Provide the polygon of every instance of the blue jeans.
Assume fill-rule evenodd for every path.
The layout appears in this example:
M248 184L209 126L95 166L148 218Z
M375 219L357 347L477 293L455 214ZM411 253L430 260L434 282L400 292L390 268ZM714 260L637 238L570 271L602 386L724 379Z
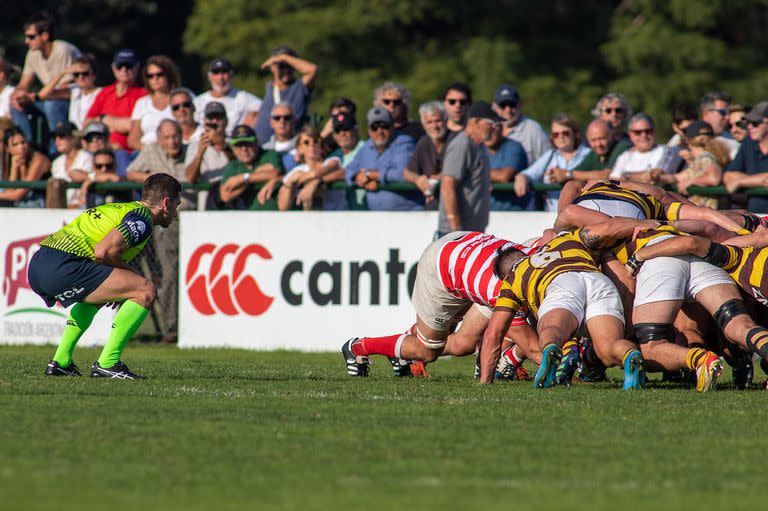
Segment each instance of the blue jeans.
M30 103L25 106L23 111L11 108L12 119L13 123L23 131L26 138L31 141L35 140L30 118L41 117L45 119L48 130L45 134L41 135L41 144L48 144L49 154L55 153L56 151L53 139L50 135L58 122L64 121L68 120L69 106L69 100L42 100L34 103Z

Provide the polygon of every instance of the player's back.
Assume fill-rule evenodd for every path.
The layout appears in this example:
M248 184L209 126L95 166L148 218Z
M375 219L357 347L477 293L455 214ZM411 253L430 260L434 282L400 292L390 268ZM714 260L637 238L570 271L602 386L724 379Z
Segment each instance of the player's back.
M593 202L598 204L602 201L620 201L628 204L638 209L646 219L666 219L664 205L654 197L637 191L624 188L615 183L609 182L600 182L583 191L572 203L589 207L588 204ZM635 216L625 215L631 217Z
M139 253L148 240L153 227L152 218L148 208L142 203L138 201L123 203L111 203L87 209L74 220L43 240L39 245L48 247L89 259L95 260L94 247L113 229L117 228L126 239L143 239L141 243L137 244L129 243L130 248L123 254L124 261L129 261Z
M739 247L724 245L727 250L727 261L720 265L733 279L738 285L762 304L768 306L768 272L766 272L766 266L768 262L768 247L761 248L753 247Z

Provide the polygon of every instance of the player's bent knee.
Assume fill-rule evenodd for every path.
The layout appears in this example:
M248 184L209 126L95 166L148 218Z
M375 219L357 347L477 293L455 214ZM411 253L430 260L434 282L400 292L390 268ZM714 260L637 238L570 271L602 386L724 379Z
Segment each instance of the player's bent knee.
M150 281L145 278L140 289L139 289L136 297L138 302L145 307L150 306L155 300L157 296L157 291L155 285Z
M675 338L675 331L672 324L664 323L639 323L634 325L635 334L634 336L634 340L639 346L656 341L664 341L669 342Z
M734 297L722 304L715 313L714 317L721 331L725 331L726 327L734 318L743 314L746 315L747 311L743 301Z

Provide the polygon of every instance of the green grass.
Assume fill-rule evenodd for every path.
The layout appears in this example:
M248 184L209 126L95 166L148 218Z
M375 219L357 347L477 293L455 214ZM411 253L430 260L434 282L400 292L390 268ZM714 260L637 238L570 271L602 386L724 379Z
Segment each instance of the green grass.
M52 348L0 347L0 510L70 509L219 510L492 509L760 509L768 498L766 448L768 393L759 390L739 391L728 389L700 396L690 389L660 387L625 394L617 382L535 391L525 382L478 386L471 377L472 360L445 360L431 366L431 380L394 380L385 359L378 360L369 379L347 379L339 354L262 353L231 350L182 351L167 347L131 345L124 358L131 368L152 378L145 381L104 381L87 378L47 379L41 374ZM97 357L97 350L80 350L75 354L83 370Z

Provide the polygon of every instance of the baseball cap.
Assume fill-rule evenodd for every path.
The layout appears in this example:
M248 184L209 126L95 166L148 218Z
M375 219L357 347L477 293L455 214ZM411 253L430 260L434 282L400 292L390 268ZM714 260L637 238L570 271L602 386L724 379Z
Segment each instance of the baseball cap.
M348 112L340 112L330 118L332 119L332 126L334 130L339 129L346 131L353 129L356 125L356 121L355 116Z
M503 102L512 102L516 104L519 103L520 99L519 93L516 87L508 84L503 84L497 88L494 97L494 101L498 106Z
M54 136L59 136L68 137L73 135L77 128L72 122L68 121L60 121L57 122L53 131Z
M714 137L714 132L712 126L708 123L701 120L697 120L688 125L683 131L686 138L690 140L697 136L702 135L712 137Z
M90 134L94 134L101 135L108 138L110 134L109 129L103 123L99 122L93 122L86 127L83 133L84 137Z
M131 49L121 49L114 54L112 63L116 66L123 64L128 64L133 66L139 63L138 55Z
M373 107L368 111L367 116L368 127L377 122L381 122L390 125L392 124L392 119L391 115L389 111L383 108L379 107Z
M474 103L470 106L467 114L468 118L476 118L487 119L497 123L505 120L496 113L488 102L480 100Z
M226 110L223 104L219 102L213 101L206 104L204 111L204 117L214 117L221 116L226 117L227 115Z
M768 118L768 101L763 101L758 103L751 109L749 113L743 116L743 120L744 119L749 122L761 122L763 119Z
M209 67L209 72L218 71L218 70L223 71L230 72L234 69L230 61L224 58L215 58L210 62Z
M231 137L229 141L232 146L239 143L256 143L256 135L253 129L246 125L242 124L235 127L232 133Z

